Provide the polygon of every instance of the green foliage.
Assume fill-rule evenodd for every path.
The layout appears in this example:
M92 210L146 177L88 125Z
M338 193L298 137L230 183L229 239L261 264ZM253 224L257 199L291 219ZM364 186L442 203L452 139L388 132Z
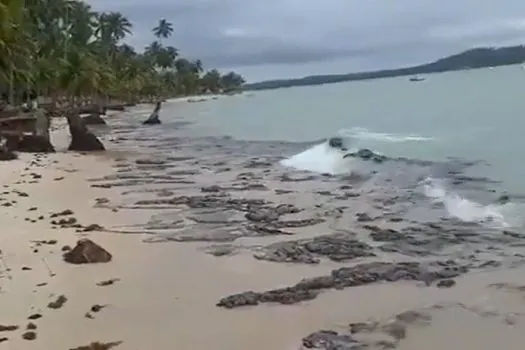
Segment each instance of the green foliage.
M95 12L86 2L75 0L0 0L0 92L7 94L11 103L20 101L23 92L29 90L45 96L70 98L115 98L131 102L143 98L164 98L185 94L195 94L207 92L221 92L240 88L244 80L233 72L222 76L215 70L203 74L202 61L191 61L180 56L179 50L172 46L164 46L161 40L170 37L174 31L173 25L163 18L152 31L158 41L154 41L141 53L123 42L132 32L133 24L119 12Z

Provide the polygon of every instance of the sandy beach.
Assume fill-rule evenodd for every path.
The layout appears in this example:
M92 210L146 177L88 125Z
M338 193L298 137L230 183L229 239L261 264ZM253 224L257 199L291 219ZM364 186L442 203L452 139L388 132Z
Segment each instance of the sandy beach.
M483 249L496 241L469 241L464 227L456 237L466 237L449 255L413 254L401 249L387 253L366 236L355 215L365 211L373 217L381 211L373 201L349 195L325 205L320 201L329 193L349 192L340 183L320 182L315 189L297 177L279 182L273 175L278 173L252 160L249 171L232 165L229 170L212 170L206 160L196 161L181 148L178 157L153 158L111 149L104 155L70 153L63 151L67 145L67 132L61 127L51 135L58 152L44 155L22 154L18 160L0 163L0 217L2 221L0 275L0 349L89 349L90 342L115 343L115 349L170 349L285 350L314 348L327 349L377 349L430 350L447 348L469 350L522 349L525 341L525 294L522 237L519 233L506 240L504 249ZM86 237L112 254L110 262L74 265L63 260L63 253ZM374 222L402 230L411 225L380 218ZM264 199L278 206L254 210L256 199ZM331 270L359 266L342 278ZM249 226L250 232L237 229L246 218L257 226ZM278 211L278 221L263 218ZM101 226L89 232L79 232L94 224ZM336 215L341 203L345 203L344 215ZM225 167L215 155L212 162L218 167ZM307 253L301 243L303 239L311 243ZM394 265L400 262L412 262L417 265ZM230 206L218 212L219 204ZM380 261L386 266L368 266ZM295 284L309 277L302 286ZM345 239L351 229L352 240ZM235 205L243 209L233 213Z

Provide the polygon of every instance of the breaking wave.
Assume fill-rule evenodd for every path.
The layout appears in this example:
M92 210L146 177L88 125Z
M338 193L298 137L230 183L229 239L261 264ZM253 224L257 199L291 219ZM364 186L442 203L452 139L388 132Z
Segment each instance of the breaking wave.
M340 130L339 133L340 135L348 137L359 140L369 140L381 142L397 143L406 142L423 142L436 140L434 138L412 134L405 135L401 134L389 133L374 132L370 131L365 128L355 127L356 128L344 129Z
M463 221L470 222L487 223L499 227L508 227L512 225L507 220L514 208L514 204L510 203L504 204L492 204L484 205L470 200L456 193L449 191L445 188L444 181L437 179L428 178L422 183L424 194L434 202L443 205L448 215L459 219Z
M372 140L378 142L420 142L434 140L432 138L416 135L400 135L396 134L371 132L364 128L353 128L349 129L343 129L338 132L336 137L342 141L341 147L335 148L329 145L331 138L306 150L281 161L282 166L290 167L299 170L309 171L334 175L338 175L351 172L353 163L353 158L342 158L346 154L357 151L361 141Z
M374 174L375 182L378 186L391 186L392 179L398 180L397 185L403 188L415 188L434 204L442 206L448 216L467 222L475 222L497 227L523 226L522 217L517 211L516 203L502 203L482 204L469 199L455 191L448 190L447 186L452 180L477 181L482 178L462 176L462 171L476 163L463 161L433 162L402 158L390 158L368 150L360 150L375 156L366 158L359 156L355 156L358 149L359 140L368 139L384 142L421 142L433 139L414 135L399 135L369 132L365 129L356 128L348 130L341 130L338 135L281 161L281 165L298 170L335 175L351 174L352 172ZM337 147L332 143L333 139L338 139ZM389 182L381 181L389 178Z
M348 173L351 169L352 165L352 159L343 158L352 144L352 140L346 136L343 140L343 149L339 148L334 148L329 145L329 139L306 150L281 161L281 165L299 170L300 170L337 175Z

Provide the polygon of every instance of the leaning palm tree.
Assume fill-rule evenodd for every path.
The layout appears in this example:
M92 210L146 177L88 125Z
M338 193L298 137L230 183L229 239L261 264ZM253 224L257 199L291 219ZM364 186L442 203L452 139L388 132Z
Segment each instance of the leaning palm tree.
M173 28L173 24L169 22L165 19L160 19L157 26L153 28L153 33L159 40L162 45L162 41L163 37L165 39L169 37L173 34L174 29Z

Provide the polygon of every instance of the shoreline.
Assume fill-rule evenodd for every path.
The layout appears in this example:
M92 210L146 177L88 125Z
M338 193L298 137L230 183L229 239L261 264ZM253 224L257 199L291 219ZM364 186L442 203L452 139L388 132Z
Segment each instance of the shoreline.
M4 185L1 204L9 202L11 206L0 206L4 233L0 237L2 260L0 267L0 324L20 326L16 331L0 331L9 349L72 349L94 342L123 342L114 349L175 348L179 349L284 350L300 349L301 339L321 329L348 330L348 323L387 320L402 312L440 305L425 311L432 319L425 318L428 328L408 321L404 339L384 334L385 324L363 335L356 333L355 340L367 344L387 341L404 350L440 349L444 346L482 350L504 345L506 349L521 349L525 336L519 331L525 316L524 289L512 285L522 283L525 270L519 244L509 249L509 256L501 255L496 259L484 250L478 257L480 264L495 260L503 262L495 271L479 270L453 277L456 284L443 289L420 281L387 281L336 290L322 290L315 299L290 305L264 304L231 310L215 306L222 298L251 290L257 292L294 285L302 279L326 275L332 270L372 261L425 261L424 257L407 257L402 254L366 256L339 261L319 250L316 263L307 264L292 260L286 264L254 258L253 254L271 253L266 250L271 245L330 234L333 224L306 225L306 221L315 217L328 221L330 205L313 210L327 195L310 193L312 189L296 175L290 180L276 181L277 172L265 173L264 163L251 161L249 171L242 167L228 171L198 172L194 170L211 167L205 158L193 165L190 151L179 148L176 160L158 159L157 155L144 160L139 155L115 156L109 147L109 155L86 155L64 152L68 134L60 125L51 135L59 153L44 155L21 154L19 161L0 162L0 183ZM244 200L265 199L277 205L300 205L306 209L299 213L285 214L288 234L257 235L250 233L224 231L215 224L227 222L233 227L246 220L229 211L213 211L212 200L222 200L221 194ZM73 246L81 236L91 239L114 255L109 263L73 265L62 260L63 245ZM353 214L367 211L372 216L379 211L366 198L347 198L340 201L348 203L351 216L337 221L336 231L355 230L364 243ZM98 232L76 232L76 228L52 228L50 215L68 209L82 226L96 224L106 228ZM188 195L206 208L181 209L181 205L168 200ZM21 338L29 321L36 325L36 339L32 341ZM337 192L338 183L318 182L315 189ZM58 310L47 306L63 294L68 300ZM107 287L96 284L110 279L119 279ZM117 234L118 229L132 231L137 234ZM251 213L266 216L268 208ZM42 314L40 319L27 320L33 314ZM96 312L90 311L96 304L102 308ZM131 209L143 200L141 209ZM214 164L221 161L210 155ZM505 282L511 285L488 286ZM442 259L456 259L451 255Z

